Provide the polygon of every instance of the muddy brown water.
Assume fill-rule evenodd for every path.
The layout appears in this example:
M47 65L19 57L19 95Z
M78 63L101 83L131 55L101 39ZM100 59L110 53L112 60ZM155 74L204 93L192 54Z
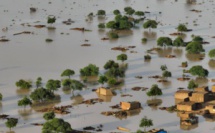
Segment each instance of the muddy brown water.
M89 0L85 1L67 0L23 0L19 1L13 0L2 0L0 3L0 14L1 18L0 25L0 29L8 27L8 31L0 31L0 37L4 36L11 41L7 42L0 42L0 91L4 96L3 100L0 104L0 114L8 114L19 119L19 124L12 130L17 133L21 133L29 131L33 133L41 132L41 127L36 127L29 124L32 123L41 123L45 122L41 113L36 112L28 107L25 109L17 106L17 101L24 95L29 95L34 88L28 92L18 91L15 82L22 78L35 81L38 76L42 77L44 85L48 79L63 79L59 76L63 70L69 68L73 69L77 73L72 77L79 80L79 69L85 67L90 63L95 64L100 68L100 72L104 73L103 65L108 59L116 60L116 56L122 52L110 50L112 47L121 46L137 46L132 50L138 53L131 53L127 50L128 60L124 61L129 65L126 75L124 85L116 89L117 95L112 97L106 102L93 105L78 105L71 109L71 114L67 115L57 115L70 123L74 129L81 129L87 126L96 126L100 124L104 124L103 132L108 133L113 131L117 131L117 126L125 127L135 131L139 128L139 122L142 117L146 116L153 119L154 126L149 128L163 128L171 133L192 132L198 133L207 132L214 132L214 123L206 121L204 118L199 116L199 124L189 131L182 130L176 113L170 113L152 108L147 105L147 100L152 99L146 96L145 91L132 91L131 88L136 86L149 87L153 84L158 84L163 90L163 96L157 97L162 100L161 106L169 106L174 104L174 93L178 87L187 87L187 81L178 81L177 78L182 76L181 62L188 61L188 68L194 65L200 64L210 72L208 79L214 78L214 62L208 58L207 53L209 50L214 48L215 39L210 37L215 36L214 18L215 10L214 6L215 2L207 0L198 0L193 4L187 4L186 0L181 0L177 1L173 0L120 0L116 1L112 0ZM137 24L138 28L134 28L132 34L122 35L120 39L102 41L101 38L105 37L109 29L102 31L98 30L97 25L101 22L107 22L114 17L112 11L116 9L122 11L125 6L132 6L135 10L150 11L151 13L145 16L150 19L156 19L162 23L155 29L150 32L142 28L142 24ZM152 60L145 63L143 58L147 50L156 47L156 38L163 36L169 36L170 33L176 32L176 26L180 23L187 23L188 28L194 30L185 34L184 41L191 41L191 34L200 35L210 44L204 46L206 53L204 60L198 60L199 57L187 54L184 48L164 48L157 54L152 54ZM104 116L99 113L111 110L109 106L117 104L121 101L132 101L135 100L140 101L143 107L141 114L121 120L111 117ZM80 92L75 90L74 95L80 94L81 98L71 98L71 92L65 93L60 88L56 93L61 94L61 102L54 105L58 106L79 103L78 99L85 100L98 97L96 93L90 90L100 86L90 84L86 90ZM149 79L148 76L157 75L161 75L160 66L166 64L168 68L172 73L172 77L168 79L168 84L158 83L156 79ZM44 28L38 29L34 27L22 26L21 24L26 24L35 25L39 24L46 25L46 19L48 15L56 15L57 21L52 26L56 27L56 30ZM107 13L106 18L102 20L95 17L89 22L86 22L86 17L91 11L95 14L98 9L104 9ZM84 27L93 31L90 32L83 32L70 30L70 28ZM4 124L5 121L0 121L0 132L9 131ZM61 22L70 18L75 22L70 25L65 25ZM207 85L211 86L213 83L206 80L201 81L197 80L201 85ZM177 58L166 59L165 54L174 54ZM35 34L30 34L12 35L24 31L29 31ZM80 45L85 43L86 38L91 47L81 47ZM140 43L143 37L149 38L146 44ZM38 8L35 13L30 13L30 7ZM120 94L131 94L133 97L121 97ZM48 43L44 40L48 38L53 39L53 42ZM201 10L201 13L191 12L192 9ZM135 76L143 76L143 79L136 79ZM171 36L172 40L176 37Z

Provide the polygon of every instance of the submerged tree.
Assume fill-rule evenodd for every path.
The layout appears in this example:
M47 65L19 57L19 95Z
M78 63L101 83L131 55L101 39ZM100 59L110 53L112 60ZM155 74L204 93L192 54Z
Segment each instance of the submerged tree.
M6 120L5 124L10 130L11 132L11 128L16 127L17 123L18 123L18 119L14 118L7 118L7 122Z
M42 78L40 77L38 77L36 83L36 88L42 87Z
M48 112L43 115L43 118L48 121L49 120L51 120L55 118L55 114L52 110L51 112Z
M0 92L0 102L3 98L3 96Z
M104 29L105 27L105 23L99 23L98 26L99 29Z
M54 99L55 97L54 93L44 88L37 88L39 89L35 89L30 95L30 97L33 101L44 102L44 101Z
M157 84L153 84L149 91L147 93L148 96L158 96L162 95L162 91L158 86Z
M71 132L72 130L71 125L67 122L62 119L57 118L53 118L53 119L48 121L45 123L44 124L42 129L42 133L53 133L51 132L62 133Z
M178 32L181 32L182 35L182 32L186 32L188 30L186 26L187 25L181 24L179 24L177 28Z
M153 122L150 118L149 120L145 115L145 117L141 119L139 127L143 127L144 128L144 132L146 132L146 128L152 126L153 126Z
M97 15L101 16L105 16L106 14L105 10L98 10L97 13Z
M195 65L197 66L193 66L193 67L189 69L189 73L193 75L194 76L203 77L207 77L209 73L207 69L205 69L201 66L199 65Z
M63 71L61 75L61 77L66 76L70 77L69 78L75 74L75 71L70 69L67 69Z
M147 21L143 24L143 28L145 29L149 29L150 32L152 27L153 29L156 28L157 28L158 23L154 20L149 20Z
M21 88L19 89L30 89L32 87L32 83L29 81L25 81L27 80L20 79L20 80L16 82L16 86L19 87Z
M164 72L163 70L162 76L165 78L172 77L172 76L171 72L165 70Z
M173 45L172 40L171 38L167 37L159 37L157 40L157 45L160 46L172 46Z
M161 64L160 69L163 71L167 70L167 66L166 65L162 65Z
M112 12L114 13L112 14L117 15L121 14L119 10L117 9Z
M188 89L192 89L192 90L197 87L198 87L198 86L197 82L196 84L194 80L190 80L188 84Z
M81 76L97 76L99 73L99 67L97 67L97 66L93 64L89 64L89 65L81 69L80 68L80 72Z
M211 49L213 50L210 50L208 54L210 58L214 58L215 56L215 49Z
M119 68L119 64L112 60L110 60L106 62L104 66L105 71L106 70L112 68Z
M76 90L82 90L84 86L85 85L80 82L80 81L72 79L64 79L62 82L63 87L70 89L72 89L72 93L73 92Z
M190 42L186 47L186 51L188 51L188 53L194 54L198 54L205 51L201 43L199 42L193 41L195 42Z
M194 36L192 41L194 42L198 42L202 43L203 42L203 38L199 36Z
M173 46L180 47L181 46L185 46L185 44L182 38L180 36L176 38L173 42Z
M102 75L100 76L99 77L98 81L101 85L102 84L103 87L103 84L107 82L108 80L108 78L106 76Z
M32 103L30 99L26 96L24 98L18 101L18 106L24 106L24 108L28 105L32 105Z
M55 91L59 90L57 89L61 87L61 81L59 80L55 80L51 79L47 81L49 82L46 83L46 86L47 90L48 90L54 93L54 91Z
M127 55L125 54L121 54L117 56L117 60L121 60L123 63L126 59L127 61Z
M56 17L52 15L49 15L47 19L47 23L50 24L51 24L55 23L56 19Z

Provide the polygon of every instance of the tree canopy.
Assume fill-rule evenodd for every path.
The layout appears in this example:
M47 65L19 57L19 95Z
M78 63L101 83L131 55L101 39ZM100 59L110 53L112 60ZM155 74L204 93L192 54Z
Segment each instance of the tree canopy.
M30 99L26 96L24 97L20 100L18 102L18 106L24 106L24 109L27 105L31 105L32 103Z
M62 85L65 87L72 89L73 91L76 90L82 90L84 86L85 85L80 82L80 81L72 79L65 79L62 81Z
M172 46L173 45L172 40L171 38L167 37L159 37L157 40L157 45L160 46L166 46L164 45L168 46Z
M104 83L108 81L108 78L106 76L102 75L100 76L99 77L98 82L103 85Z
M158 23L154 20L149 20L147 21L143 24L143 28L145 29L149 29L150 32L151 28L154 28L152 29L157 28Z
M173 42L173 46L180 47L181 46L185 46L185 44L182 38L180 36L176 38Z
M7 122L6 120L5 124L11 131L11 128L16 127L17 123L18 123L18 119L14 118L7 118Z
M135 14L136 15L140 17L145 15L143 11L136 11Z
M125 76L125 70L124 70L121 68L112 68L114 67L110 68L106 73L106 76L111 77L118 78L116 77L121 77L121 78Z
M59 90L57 89L61 87L61 81L59 80L55 80L51 79L47 81L46 86L47 90L51 91L52 92L57 91L55 90Z
M53 118L53 119L48 121L45 123L44 124L42 129L42 133L50 133L54 132L61 133L59 132L64 133L71 131L72 131L71 125L67 122L62 119L57 118Z
M127 55L125 54L121 54L117 56L117 60L121 60L123 63L126 59L127 61Z
M102 15L106 15L106 14L105 10L98 10L97 13L97 15L104 16Z
M164 72L163 70L162 76L165 78L172 77L172 76L171 72L165 70Z
M39 89L35 89L30 95L30 98L34 101L42 102L46 100L49 100L55 98L55 97L54 93L44 88L37 88Z
M114 13L112 14L117 15L121 14L119 10L117 9L112 12Z
M188 84L188 89L193 89L197 87L198 87L198 86L197 82L196 84L194 80L190 80Z
M0 102L3 98L3 96L0 92Z
M55 114L52 110L52 112L48 112L43 115L43 118L48 121L49 120L50 120L55 118Z
M201 43L199 42L192 42L188 43L188 45L186 47L186 51L188 51L188 53L194 54L198 54L205 51Z
M205 69L201 66L199 65L195 65L197 66L193 66L193 67L189 69L189 73L193 75L194 76L203 77L207 77L209 73L207 69Z
M153 84L149 91L147 93L148 96L158 96L162 95L162 91L158 86L157 84Z
M186 26L187 25L182 24L179 24L177 28L178 31L181 32L186 32L188 30Z
M213 50L210 50L208 54L210 58L214 58L215 56L215 49L211 49Z
M20 79L20 80L16 82L16 86L19 87L21 88L19 89L30 89L32 87L32 83L29 81L25 81L27 80Z
M70 69L67 69L63 71L61 75L62 76L68 76L70 78L71 75L72 77L75 73L75 71Z
M97 76L99 73L99 67L97 67L97 66L93 64L89 64L89 65L81 69L80 68L80 72L81 76Z
M192 40L192 41L197 42L203 42L203 38L199 36L194 36Z
M40 77L38 77L36 82L35 85L36 83L36 88L42 87L42 78Z
M47 23L50 24L51 24L55 23L56 19L55 16L49 15L47 19Z
M153 122L150 118L149 120L145 115L145 117L141 119L139 126L139 127L143 127L144 129L144 131L146 131L146 127L148 127L153 126Z
M98 28L103 29L105 28L105 23L99 23L98 26Z

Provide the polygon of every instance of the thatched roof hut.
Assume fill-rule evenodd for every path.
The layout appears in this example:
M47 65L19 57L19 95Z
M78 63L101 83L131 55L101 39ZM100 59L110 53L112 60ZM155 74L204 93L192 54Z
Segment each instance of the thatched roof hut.
M196 88L195 87L194 91L199 92L209 92L208 86L204 86Z
M198 103L202 103L206 102L210 100L210 97L208 92L193 92L191 97L189 99L190 101Z
M101 87L97 89L96 92L101 95L110 96L112 96L116 94L109 88L108 88Z
M141 108L141 106L140 102L136 101L132 101L134 102L120 102L121 109L126 110L130 110L137 109Z
M188 90L179 90L175 93L174 97L175 95L175 99L179 99L183 100L191 96L192 96L192 92Z
M197 109L197 104L194 102L180 102L182 103L178 103L177 106L177 110L184 111L192 111Z

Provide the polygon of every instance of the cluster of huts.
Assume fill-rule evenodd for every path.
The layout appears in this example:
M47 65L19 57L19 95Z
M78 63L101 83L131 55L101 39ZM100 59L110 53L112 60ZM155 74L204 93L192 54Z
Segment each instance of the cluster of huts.
M213 85L211 90L206 86L202 86L204 87L199 87L194 89L193 91L189 90L178 90L175 94L175 99L176 107L179 112L178 111L178 115L180 118L180 122L181 126L190 126L197 125L198 123L198 117L194 115L196 114L200 114L203 115L208 114L215 115L215 85L214 87Z

